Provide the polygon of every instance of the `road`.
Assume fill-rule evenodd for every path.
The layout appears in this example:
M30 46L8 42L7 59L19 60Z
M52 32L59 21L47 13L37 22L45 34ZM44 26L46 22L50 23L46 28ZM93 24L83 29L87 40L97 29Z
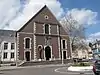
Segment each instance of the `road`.
M41 67L37 66L39 67L31 67L29 68L30 67L26 68L21 69L23 68L19 69L10 70L4 71L2 71L1 70L0 75L94 75L90 73L91 74L87 73L89 74L83 74L77 73L79 74L71 73L67 72L69 73L66 72L62 72L58 71L59 72L55 71L59 69L59 68L63 68L65 66L46 66L48 67L41 66L43 67L39 66Z

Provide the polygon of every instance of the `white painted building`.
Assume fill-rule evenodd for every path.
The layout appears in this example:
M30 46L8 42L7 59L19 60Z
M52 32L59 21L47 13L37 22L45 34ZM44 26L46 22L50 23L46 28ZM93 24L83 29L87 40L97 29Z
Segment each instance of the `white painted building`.
M75 51L73 53L72 57L75 58L82 58L80 59L84 58L88 59L92 59L93 53L92 55L92 51L90 47L87 47L87 49L78 49Z
M0 30L0 60L3 62L12 62L16 61L16 40L15 35L16 37L16 32L15 31L7 30Z

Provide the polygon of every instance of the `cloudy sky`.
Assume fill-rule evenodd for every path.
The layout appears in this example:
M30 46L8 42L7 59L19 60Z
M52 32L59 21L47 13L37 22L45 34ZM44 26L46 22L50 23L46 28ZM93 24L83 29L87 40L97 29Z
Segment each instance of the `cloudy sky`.
M65 15L69 13L73 14L72 15L78 22L87 26L86 33L86 37L88 38L88 42L90 39L90 41L96 39L100 39L100 11L99 6L100 0L41 0L43 1L39 0L0 0L0 29L4 29L17 30L21 28L31 17L45 5L47 5L49 8L57 18L59 20Z
M100 13L99 6L100 0L59 0L64 11L66 11L67 14L69 12L73 14L73 15L77 20L77 21L81 22L81 23L86 25L87 27L86 32L86 36L88 39L88 41L94 41L96 39L100 39Z

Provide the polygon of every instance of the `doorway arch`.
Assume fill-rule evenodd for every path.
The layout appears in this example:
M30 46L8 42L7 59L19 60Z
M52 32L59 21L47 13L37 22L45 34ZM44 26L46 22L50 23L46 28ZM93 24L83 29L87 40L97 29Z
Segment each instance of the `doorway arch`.
M48 45L46 48L45 46L45 56L46 60L49 60L51 57L51 49Z
M26 61L30 61L30 51L26 51L25 53L25 57Z

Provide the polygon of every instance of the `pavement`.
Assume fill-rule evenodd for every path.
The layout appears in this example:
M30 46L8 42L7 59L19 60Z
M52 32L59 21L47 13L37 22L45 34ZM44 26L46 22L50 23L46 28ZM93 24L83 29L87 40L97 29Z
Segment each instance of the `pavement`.
M33 68L36 67L34 68L38 67L36 68L42 67L46 67L59 66L65 66L69 64L55 64L57 65L53 64L49 64L51 65L42 65L30 66L25 66L21 67L13 66L6 66L0 67L0 71L2 71L13 70L20 69L29 68Z

